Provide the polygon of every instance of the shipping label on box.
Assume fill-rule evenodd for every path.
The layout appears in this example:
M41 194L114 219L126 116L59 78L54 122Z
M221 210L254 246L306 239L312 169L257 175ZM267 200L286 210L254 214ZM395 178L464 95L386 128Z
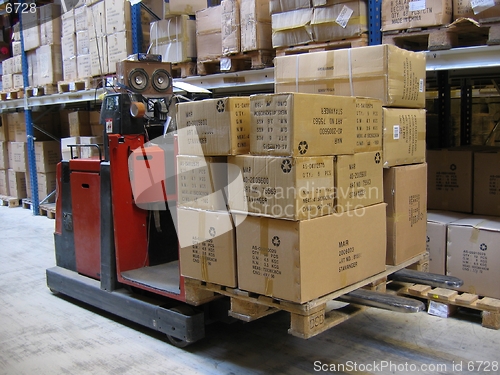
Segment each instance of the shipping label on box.
M382 103L379 99L361 98L356 98L356 143L355 152L357 153L361 152L380 151L382 150L383 125L382 107Z
M3 141L0 141L0 170L10 169L9 168L9 156L8 151L7 142Z
M448 235L447 237L448 224L461 219L468 217L468 215L460 213L454 212L434 210L428 210L427 215L427 224L426 231L427 235L426 244L426 250L429 254L429 272L442 275L446 275L446 252Z
M240 18L241 40L241 51L244 52L256 50L272 50L272 32L271 17L269 11L269 0L246 0L241 2L240 3Z
M473 214L500 216L500 173L499 169L500 161L500 152L475 152L474 158L473 209Z
M273 48L286 47L310 43L314 41L313 33L311 27L311 22L313 15L313 9L299 9L288 12L273 14L272 17L272 40Z
M398 2L392 1L382 1L381 21L382 31L411 29L411 28L448 25L452 20L452 0L420 0L416 1L412 0L403 0Z
M472 213L473 181L473 150L444 150L427 150L428 176L428 208L430 209L455 211L467 213Z
M200 101L177 104L177 118L179 149L180 154L189 155L209 155L218 156L244 154L250 151L250 97L230 97L218 99L208 99Z
M301 221L294 221L252 216L235 215L237 246L238 285L240 289L294 302L303 303L340 289L383 271L385 267L386 238L385 205L379 204L358 210ZM360 228L363 228L363 235L360 235Z
M178 207L184 207L211 210L226 210L227 205L224 190L227 186L228 181L227 160L225 157L212 157L192 156L178 155L177 158Z
M251 122L250 145L250 153L258 155L289 156L313 156L326 155L353 154L356 146L356 97L338 97L332 98L331 96L296 93L284 93L282 94L271 94L253 95L250 99L250 118Z
M19 199L26 198L27 196L25 172L17 172L11 168L7 170L8 179L9 193L8 195Z
M352 155L341 155L335 157L335 195L336 199L335 204L336 212L343 212L383 202L384 201L382 156L380 151L360 153Z
M425 162L426 148L426 112L422 109L409 109L383 108L383 126L384 130L383 143L384 168L399 165L412 164Z
M393 167L384 170L384 200L387 204L387 253L386 262L390 265L397 265L426 251L426 245L427 181L427 165L423 163L412 165Z
M473 19L480 22L496 22L500 17L500 0L453 0L453 19L456 20L460 18L468 18Z
M9 181L7 172L9 171L5 170L0 170L0 195L4 195L7 196L10 194L9 189Z
M24 172L23 173L27 171L27 144L24 142L10 142L10 146L11 158L9 162L10 166L14 172L19 172Z
M277 157L242 155L229 158L227 162L237 168L228 168L228 179L231 183L228 189L229 205L232 212L248 212L264 216L297 220L303 220L334 213L334 191L333 157L324 156L312 157Z
M35 150L35 155L36 169L38 173L42 173L55 172L57 165L61 160L61 150L59 142L53 141L46 141L42 142L34 142Z
M500 254L498 251L498 245L500 242L500 219L489 217L474 216L469 218L458 220L448 225L447 268L447 275L457 277L464 281L463 286L457 289L465 292L495 298L500 298L499 280L500 270Z
M221 20L222 24L221 30L222 44L222 54L225 56L239 53L241 48L240 47L241 34L240 27L240 0L222 0L221 4L222 10Z
M217 212L177 208L178 222L178 233L180 248L179 254L180 268L183 276L231 287L237 287L235 230L231 215L227 212L215 211Z

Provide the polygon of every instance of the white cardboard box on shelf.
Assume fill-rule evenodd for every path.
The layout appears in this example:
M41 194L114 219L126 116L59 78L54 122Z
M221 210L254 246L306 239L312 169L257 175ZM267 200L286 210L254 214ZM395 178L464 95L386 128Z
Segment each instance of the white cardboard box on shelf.
M181 15L150 23L151 53L162 55L162 61L168 61L174 63L190 61L196 57L196 21L191 19L186 15Z
M240 3L241 52L244 52L258 50L272 50L272 34L271 17L269 11L269 0L245 0Z

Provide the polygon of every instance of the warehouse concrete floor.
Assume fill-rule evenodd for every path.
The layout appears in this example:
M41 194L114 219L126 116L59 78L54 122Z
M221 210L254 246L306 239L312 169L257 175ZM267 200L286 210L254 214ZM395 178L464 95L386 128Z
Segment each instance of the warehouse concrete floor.
M359 374L417 373L421 374L498 373L498 350L500 346L500 332L481 327L477 319L437 318L424 313L402 314L371 309L310 340L304 340L288 335L289 314L279 313L252 323L214 324L207 327L205 339L185 349L180 349L168 344L164 336L70 299L51 294L45 283L45 269L54 265L53 232L55 221L44 217L34 216L29 209L0 207L0 374L117 374L313 374L324 368L329 374L340 368L340 373ZM479 371L480 361L486 361L482 365L486 372Z

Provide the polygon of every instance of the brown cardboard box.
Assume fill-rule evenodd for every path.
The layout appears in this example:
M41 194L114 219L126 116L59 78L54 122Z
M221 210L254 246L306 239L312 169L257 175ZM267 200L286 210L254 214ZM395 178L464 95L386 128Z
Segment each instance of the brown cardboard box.
M27 197L25 172L17 172L12 169L7 170L8 179L9 193L8 195L19 199L25 198Z
M269 0L269 4L268 8L271 14L280 13L291 11L298 9L304 9L311 8L311 0Z
M426 195L427 183L427 165L423 163L411 165L394 167L384 170L384 200L387 204L387 253L386 262L390 265L397 265L426 251L426 225L427 199Z
M302 92L378 98L382 101L384 106L414 108L425 108L426 54L419 52L413 52L390 45L377 45L371 46L277 57L275 61L275 92Z
M36 86L40 85L39 78L39 71L37 57L36 50L32 50L34 51L29 51L27 54L28 66L28 75L30 86Z
M24 86L23 75L21 74L13 74L13 88L14 90L18 89L22 89Z
M235 215L237 246L238 287L242 290L261 294L294 302L303 303L352 284L383 271L385 267L386 232L385 205L379 204L341 214L334 214L303 221L293 221L251 216ZM361 227L364 235L359 235Z
M222 26L221 30L222 44L222 52L223 56L226 56L239 53L241 49L240 9L240 0L222 0L221 4L222 10L221 18Z
M470 18L480 22L497 22L500 18L500 0L488 0L484 1L464 0L453 0L453 19L466 18Z
M94 136L103 136L104 128L103 130L103 125L100 124L100 111L89 111L89 120L91 128L92 134Z
M198 61L211 61L222 56L222 8L221 5L213 7L207 8L196 12L196 41Z
M100 146L101 152L101 157L105 155L102 147L103 145L103 136L101 135L99 136L80 136L80 144L85 145L94 145L96 144ZM80 154L81 158L86 158L99 157L99 149L93 146L91 147L82 147L80 150Z
M8 151L7 142L3 141L0 141L0 170L10 169L9 168L9 155Z
M77 72L78 78L84 78L91 77L92 73L91 68L91 57L90 53L85 55L78 55L77 58Z
M63 77L64 81L73 81L77 80L78 76L77 62L77 58L78 57L74 56L70 58L63 60L62 65L63 63Z
M7 113L1 113L0 116L0 141L8 141L10 140L9 137L8 120Z
M382 103L379 99L361 98L356 98L356 142L355 153L363 152L378 151L382 151L383 138Z
M427 236L426 245L426 249L429 254L429 272L442 275L446 275L446 253L448 237L448 225L458 220L468 217L468 215L461 213L445 211L437 211L428 210L427 215L427 225L426 230Z
M55 171L50 173L37 173L38 191L38 200L42 200L48 196L51 193L56 190L56 175Z
M244 52L256 50L272 50L272 34L271 17L269 11L269 0L245 0L240 3L241 45L241 51Z
M89 34L90 38L94 38L103 37L106 33L106 24L105 1L100 1L86 7L86 22L85 27L80 27L77 17L77 9L75 9L75 14L76 32L80 31L89 30ZM82 13L81 23L83 24L84 21Z
M88 136L92 135L91 130L89 118L89 111L76 111L68 113L69 131L69 136Z
M25 172L28 170L27 157L27 144L24 142L10 142L10 147L11 159L9 159L9 164L11 168L14 172Z
M359 153L352 155L340 155L335 157L335 195L336 199L335 204L336 212L343 212L384 202L383 181L383 172L381 152L376 151L374 152Z
M4 74L1 76L2 82L2 90L7 92L13 90L14 88L13 74Z
M7 122L8 137L7 137L11 142L16 141L16 131L18 128L20 123L21 124L25 124L25 116L24 112L10 112L5 114L6 124ZM26 137L23 137L25 138L20 141L26 141Z
M40 20L40 44L43 45L57 44L61 44L61 25L60 16L54 16L54 18L50 18L45 20Z
M39 112L33 112L32 118L36 120L36 126L55 137L60 135L60 126L58 116L50 114L42 114ZM27 132L24 112L18 112L18 115L14 117L9 118L13 120L9 125L9 129L13 126L15 129L15 136L14 138L16 142L27 142ZM35 140L39 141L52 140L52 138L40 130L33 128Z
M85 55L90 53L90 35L88 30L84 30L86 31L79 31L76 35L76 54L79 55Z
M131 12L131 8L130 4L126 1L120 0L104 0L105 6L106 23L105 24L106 34L111 34L123 31L132 31Z
M12 60L12 74L17 74L22 73L22 56L15 56L11 58Z
M474 159L473 208L473 214L500 216L500 173L499 169L500 161L500 151L495 152L476 152L474 155Z
M227 161L226 157L212 157L192 156L178 155L177 160L178 206L183 207L210 210L221 210L225 211L227 203L223 191L226 187L228 182Z
M190 61L197 56L196 45L196 21L191 19L186 14L166 19L150 23L150 34L152 46L151 53L162 55L162 61L167 61L175 63Z
M452 22L452 0L435 0L431 2L405 0L396 2L388 0L382 0L381 23L382 31L399 30L421 27L437 26L446 25Z
M74 34L76 32L75 23L75 13L74 9L71 9L61 15L61 33L63 37L66 36Z
M78 137L72 137L62 138L61 141L61 156L62 160L70 160L71 158L71 149L68 145L75 145L80 143L80 137L76 136ZM73 157L76 158L80 158L80 149L79 147L75 148L74 146L73 151Z
M473 294L495 298L500 298L499 280L500 270L500 255L498 251L498 245L500 242L500 218L476 216L468 218L456 221L448 225L447 270L447 275L457 277L464 281L464 285L458 289Z
M12 54L13 56L17 56L21 55L22 52L21 43L20 41L12 41L11 44L12 50Z
M63 74L61 47L60 45L45 45L38 48L37 47L36 54L38 66L38 81L40 85L57 83L57 82L62 80Z
M249 152L250 148L249 136L250 132L250 97L229 97L218 99L210 99L199 101L180 103L176 106L177 110L177 123L178 131L179 153L185 155L204 155L209 156L245 154Z
M39 8L35 8L37 12L31 12L31 11L23 13L23 27L24 47L25 51L34 50L40 46L40 39L39 16L40 11Z
M228 169L228 179L231 183L228 188L229 205L232 212L248 212L264 216L297 220L303 220L334 213L334 188L333 157L324 156L308 157L278 157L242 155L228 158L228 164L236 166Z
M231 287L237 287L235 230L231 215L227 212L215 211L217 212L177 208L178 222L178 234L180 246L179 259L181 272L183 276Z
M107 35L108 61L108 68L110 73L116 72L116 63L125 59L132 53L132 32L124 31L113 34Z
M463 150L444 149L440 150L427 150L428 176L428 198L427 203L429 209L454 211L468 213L472 213L473 183L473 150Z
M92 76L107 74L110 72L108 62L108 47L107 38L105 35L104 37L92 38L90 40L91 69ZM112 68L116 70L116 65Z
M277 13L272 15L272 38L273 48L286 47L310 43L314 41L313 33L311 27L311 23L313 16L313 9L300 9L282 13Z
M348 1L326 7L316 8L314 10L311 26L315 42L323 42L339 40L347 38L357 37L368 31L368 17L367 2L356 0L354 1Z
M190 15L195 15L197 11L200 11L207 8L207 0L169 0L169 13L173 15L185 14Z
M350 154L354 153L356 142L356 98L339 96L334 98L330 96L298 93L283 93L281 94L267 94L251 95L250 100L250 118L251 122L250 143L250 153L258 155L289 156L309 156Z
M383 108L383 127L384 131L383 140L383 149L384 167L388 167L400 165L421 163L426 161L426 111L422 109L413 109Z
M10 194L9 190L9 186L8 184L9 182L7 172L9 171L5 170L0 170L0 195L8 196Z
M77 45L76 36L74 33L72 34L62 36L61 41L61 52L62 58L63 60L67 60L76 56L77 52Z
M46 141L42 142L35 142L34 145L35 151L35 155L36 169L38 173L44 173L55 172L57 165L61 160L61 150L59 142L53 141Z

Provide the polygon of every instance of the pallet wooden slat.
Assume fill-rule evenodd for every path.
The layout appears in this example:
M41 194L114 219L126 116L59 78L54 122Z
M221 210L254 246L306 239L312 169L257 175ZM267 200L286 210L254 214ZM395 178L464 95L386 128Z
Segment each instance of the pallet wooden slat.
M21 200L20 198L8 196L0 195L0 201L3 207L4 206L8 206L9 208L13 208L21 206L20 205Z
M304 53L325 51L346 48L351 48L364 46L368 45L368 36L364 34L360 36L355 38L344 39L337 41L324 42L312 43L304 45L293 46L281 48L276 48L276 56L284 56Z
M212 60L204 61L197 61L197 74L203 76L205 75L223 72L230 72L241 71L251 69L253 70L273 66L274 51L262 50L255 50L227 56L222 56Z

